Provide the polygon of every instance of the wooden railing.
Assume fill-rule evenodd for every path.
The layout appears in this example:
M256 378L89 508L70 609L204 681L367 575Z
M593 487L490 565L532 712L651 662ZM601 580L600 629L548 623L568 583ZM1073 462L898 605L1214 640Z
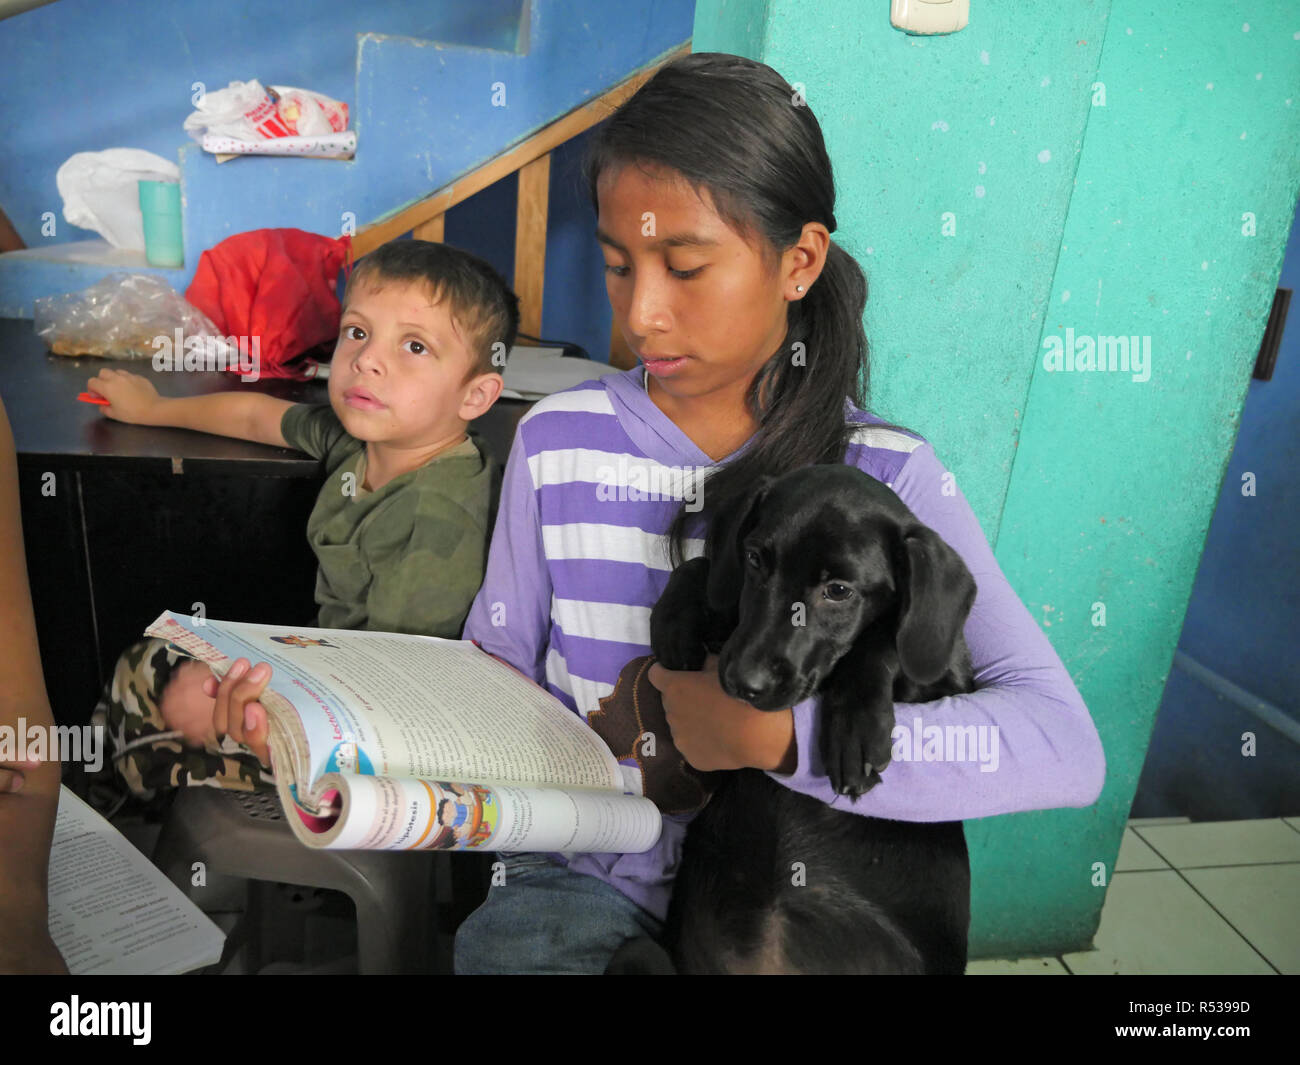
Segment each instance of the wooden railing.
M514 172L518 171L514 287L520 302L520 332L540 336L544 287L550 157L552 150L608 117L631 96L664 64L689 51L689 42L657 62L638 71L596 99L573 110L452 183L391 216L360 230L352 240L353 255L359 257L410 231L417 239L443 241L445 213L452 207ZM637 357L626 346L616 322L611 332L610 364L624 368L634 365Z

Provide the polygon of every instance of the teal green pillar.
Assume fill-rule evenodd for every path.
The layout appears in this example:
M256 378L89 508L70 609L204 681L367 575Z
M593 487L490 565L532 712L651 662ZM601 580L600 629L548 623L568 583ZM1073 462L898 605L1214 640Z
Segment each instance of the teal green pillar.
M1093 714L1109 763L1104 793L1094 807L1033 812L967 822L974 878L971 957L1033 956L1087 949L1095 933L1274 293L1300 182L1300 29L1292 0L1260 0L1248 13L1213 0L1157 5L1121 0L1061 5L973 0L970 26L952 36L912 37L890 27L887 4L840 0L698 0L692 48L748 55L771 65L800 89L822 124L838 182L837 238L862 264L870 281L865 323L872 354L872 409L923 433L959 480L1008 579L1053 643ZM1240 737L1221 737L1224 758L1239 757Z

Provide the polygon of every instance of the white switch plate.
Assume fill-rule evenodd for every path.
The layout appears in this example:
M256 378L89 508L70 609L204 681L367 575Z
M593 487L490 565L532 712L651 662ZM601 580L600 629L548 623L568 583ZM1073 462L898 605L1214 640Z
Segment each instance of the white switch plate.
M969 0L891 0L891 22L893 26L910 34L925 35L952 33L965 28L969 20Z

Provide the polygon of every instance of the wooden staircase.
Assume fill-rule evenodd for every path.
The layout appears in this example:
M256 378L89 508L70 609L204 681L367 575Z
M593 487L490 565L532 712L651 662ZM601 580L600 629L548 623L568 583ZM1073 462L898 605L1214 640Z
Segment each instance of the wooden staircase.
M629 98L664 64L689 51L689 42L654 64L645 66L596 99L573 110L462 177L392 215L360 229L352 241L353 253L358 259L391 240L410 232L418 240L443 241L445 213L451 208L498 181L518 171L514 288L520 301L520 331L533 336L541 335L551 151L608 117ZM611 330L610 364L621 368L629 368L637 362L615 322Z

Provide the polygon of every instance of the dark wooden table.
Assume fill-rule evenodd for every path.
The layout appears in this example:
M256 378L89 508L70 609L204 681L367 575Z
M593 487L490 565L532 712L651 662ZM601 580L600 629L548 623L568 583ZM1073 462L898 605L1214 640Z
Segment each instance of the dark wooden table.
M268 623L306 624L314 617L315 560L306 540L306 523L322 477L318 462L296 451L182 430L127 425L105 418L98 407L75 400L87 381L106 365L149 376L163 396L192 396L220 391L253 390L296 402L328 402L325 382L243 381L235 374L154 371L150 360L73 359L48 354L29 320L0 319L0 394L13 429L17 451L26 554L47 685L60 724L84 724L119 653L164 609L193 613L201 603L208 617ZM531 404L503 400L473 426L504 465L516 424Z

